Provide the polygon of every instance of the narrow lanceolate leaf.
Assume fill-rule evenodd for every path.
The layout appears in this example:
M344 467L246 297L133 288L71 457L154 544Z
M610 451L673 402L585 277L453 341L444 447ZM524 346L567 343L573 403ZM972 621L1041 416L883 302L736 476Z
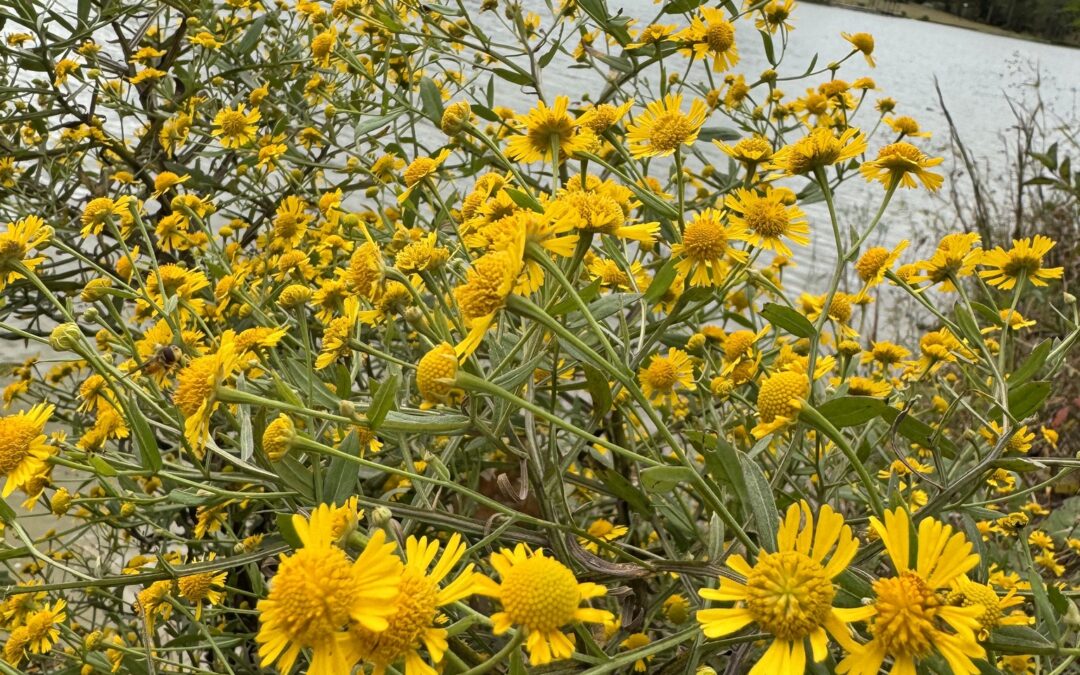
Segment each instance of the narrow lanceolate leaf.
M755 524L759 540L766 550L775 551L777 544L776 536L779 525L779 515L770 485L761 469L755 461L744 454L739 455L747 491L747 507Z
M775 303L767 303L759 314L775 327L800 338L811 338L815 333L814 326L806 317L794 309Z
M883 400L877 398L865 396L841 396L825 402L818 406L818 411L836 427L841 428L860 425L884 414L889 407Z

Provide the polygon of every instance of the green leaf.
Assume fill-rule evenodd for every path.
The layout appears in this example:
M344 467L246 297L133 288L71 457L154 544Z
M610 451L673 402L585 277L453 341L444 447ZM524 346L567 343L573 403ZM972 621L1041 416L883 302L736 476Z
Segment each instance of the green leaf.
M647 518L651 518L654 513L648 497L634 486L620 473L611 469L606 469L603 473L605 487L615 496L623 500L635 511Z
M396 397L401 381L401 368L395 364L389 368L389 375L378 387L366 412L368 426L374 431L378 428L392 409L396 409Z
M91 6L91 0L78 0L77 7L77 17L80 24L84 26L88 24L88 22Z
M940 448L944 450L947 456L955 456L957 449L955 444L943 434L937 434L935 430L927 424L910 414L905 414L902 410L889 406L882 414L883 418L895 427L896 432L905 438L926 448L933 448L935 439ZM903 415L899 423L895 421Z
M1038 653L1043 650L1054 647L1053 643L1039 632L1027 626L1009 625L998 627L992 632L990 642L993 649L1004 653L1023 654Z
M357 473L356 466L344 457L334 456L331 460L326 474L323 493L323 502L332 505L341 505L357 492ZM355 430L349 433L338 447L340 451L351 456L359 456L359 439Z
M528 209L540 214L544 213L543 207L535 197L528 193L518 189L512 188L504 188L504 190L513 201L519 207Z
M96 471L99 475L109 477L114 477L118 475L117 470L107 463L101 456L96 455L89 458L89 463Z
M771 488L761 469L755 461L745 454L740 454L739 459L742 467L742 471L747 490L747 502L744 506L755 523L759 541L766 550L775 552L777 548L776 536L779 525L779 516Z
M157 473L162 468L162 460L157 440L148 422L133 395L128 401L127 410L127 417L133 432L134 440L139 452L141 464L144 468L150 469L153 473Z
M1004 325L1004 322L998 312L990 307L984 304L976 302L971 302L971 307L989 324L1000 327Z
M1050 353L1052 346L1052 340L1046 339L1037 346L1014 372L1009 375L1008 380L1010 389L1019 386L1038 373L1041 367L1045 364L1046 360Z
M12 524L16 522L17 518L16 514L12 508L7 504L6 500L0 499L0 519L6 524Z
M1059 641L1061 636L1059 627L1042 578L1037 569L1033 567L1027 571L1027 577L1031 587L1039 627L1044 630L1048 630L1055 643Z
M592 413L593 419L598 420L605 416L612 406L612 398L610 386L607 376L599 370L585 363L583 367L586 381L586 387L592 401Z
M237 44L236 49L238 55L246 55L258 44L268 17L265 15L254 20L241 39Z
M167 496L168 500L186 506L199 506L205 503L214 496L208 493L200 494L184 489L170 490Z
M733 129L722 127L704 127L699 131L698 140L705 141L717 140L726 141L738 140L742 138L741 133Z
M295 549L303 548L303 544L292 522L292 514L282 513L276 514L276 522L277 528L285 542Z
M648 305L653 305L660 301L669 290L677 275L676 265L677 261L673 256L656 274L642 297Z
M818 407L818 411L837 428L856 426L864 423L883 415L889 407L882 399L866 396L841 396L825 402Z
M1031 381L1010 389L1008 396L1009 412L1014 419L1023 420L1041 408L1051 390L1051 383L1047 381Z
M662 12L666 14L682 14L690 12L703 4L706 0L672 0L664 5Z
M813 324L803 315L794 309L775 303L767 303L759 314L774 326L800 338L811 338L815 332Z
M533 77L527 73L512 70L504 68L495 68L491 71L501 78L514 84L525 86L530 86L534 85Z
M1072 601L1066 597L1059 587L1055 586L1050 586L1047 590L1048 598L1051 604L1058 616L1064 616L1068 613L1069 606Z
M420 94L422 110L425 116L435 124L440 126L443 113L443 102L441 92L438 86L430 77L423 77L420 83Z
M982 336L978 325L970 309L963 303L957 302L954 307L954 315L963 337L967 339L972 345L982 344Z
M990 466L996 468L1001 468L1019 473L1035 471L1045 468L1044 466L1036 461L1019 457L1010 457L1006 458L1000 458L991 462Z
M400 108L383 115L370 117L354 126L354 136L359 137L364 136L376 130L381 128L398 117L405 112L405 108Z
M760 30L758 31L761 36L766 57L769 62L772 66L776 66L777 64L774 47L771 34L766 31Z
M688 467L680 466L654 466L642 470L639 474L639 480L643 489L650 493L659 494L670 492L679 486L690 483L695 475L694 471Z
M565 298L553 306L547 313L553 317L564 315L577 309L578 305L574 298ZM597 278L587 286L579 292L579 296L582 301L587 303L599 296L599 291L602 279Z

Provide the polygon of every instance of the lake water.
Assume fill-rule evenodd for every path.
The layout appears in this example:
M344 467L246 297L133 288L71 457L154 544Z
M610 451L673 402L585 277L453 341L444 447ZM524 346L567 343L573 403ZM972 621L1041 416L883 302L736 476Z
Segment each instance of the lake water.
M1041 95L1052 120L1065 119L1075 130L1080 107L1080 50L1044 44L914 20L799 2L792 17L795 26L779 75L800 75L817 53L818 67L843 57L851 48L839 33L870 32L875 38L877 68L870 68L860 55L845 62L837 77L850 82L861 76L872 76L880 90L870 94L869 103L887 95L898 102L896 114L913 116L933 138L915 140L926 153L947 158L939 170L950 174L958 169L952 157L948 127L934 88L935 76L965 145L980 164L991 167L1004 164L1004 133L1015 121L1006 97L1034 100L1031 83L1041 76ZM913 240L906 260L933 247L937 232L931 232L931 220L954 229L970 229L954 220L947 188L937 197L921 191L899 190L875 236L878 243L891 246L903 239ZM807 283L832 266L836 255L827 212L822 203L805 205L814 235L810 246L796 252L797 267L789 272L789 285L824 292L821 282ZM595 98L604 87L599 77L590 70L568 68L573 63L557 58L543 73L543 91L548 100L562 93L579 103L586 91ZM880 184L868 185L857 176L843 186L837 199L843 225L865 223L871 218L883 195ZM749 82L769 66L760 38L750 22L743 20L735 28L740 60L733 72L744 73ZM686 25L681 15L656 17L660 7L649 0L608 1L609 10L638 19L638 26L655 23ZM502 103L520 111L535 103L508 84L502 91ZM789 98L830 78L821 75L815 79L782 83ZM495 36L503 31L494 13L473 14L471 18ZM873 125L875 110L862 110L858 119L860 125ZM870 146L871 153L888 141L880 130ZM716 113L706 125L730 126ZM700 144L712 158L722 157L708 144ZM960 177L959 189L966 189L966 178Z

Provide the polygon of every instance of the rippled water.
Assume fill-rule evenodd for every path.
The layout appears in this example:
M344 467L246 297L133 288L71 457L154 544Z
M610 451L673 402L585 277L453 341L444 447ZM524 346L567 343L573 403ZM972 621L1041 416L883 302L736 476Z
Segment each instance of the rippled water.
M1032 99L1036 72L1041 79L1041 95L1052 120L1059 117L1075 124L1080 106L1080 51L919 21L800 2L793 16L795 27L779 72L781 76L801 74L817 53L819 67L848 53L850 46L839 33L868 32L875 36L877 68L871 68L860 56L845 63L838 76L850 82L860 76L872 76L879 88L869 99L890 96L898 102L897 114L910 115L934 136L918 141L927 153L947 157L940 170L951 172L958 169L952 158L947 123L939 105L934 83L936 78L964 143L979 163L991 167L1004 164L1003 134L1015 121L1006 97ZM947 191L937 198L920 191L899 191L875 237L882 244L892 245L902 239L912 239L914 252L926 248L932 217L943 218L952 228L965 229L963 223L952 223ZM809 248L799 251L791 285L816 288L822 285L810 280L833 265L834 247L827 211L822 203L805 205L815 235ZM601 77L591 70L570 68L572 61L556 59L543 73L542 89L547 99L563 93L579 103L587 92L594 98L604 89ZM879 184L867 185L857 176L842 187L837 199L844 226L868 222L883 196ZM769 67L760 38L748 21L737 23L737 40L741 59L735 70L750 79ZM613 14L619 11L638 20L639 26L655 21L659 8L650 0L626 0L608 3ZM500 102L520 110L535 104L532 98L507 85L499 93ZM830 78L821 76L780 87L791 97ZM501 29L498 19L489 13L472 16L495 36ZM683 25L683 17L666 15L655 22ZM860 111L860 124L873 124L873 110ZM887 141L880 131L871 143L871 153ZM725 126L723 117L716 115L706 124ZM707 146L706 153L719 159L719 153Z

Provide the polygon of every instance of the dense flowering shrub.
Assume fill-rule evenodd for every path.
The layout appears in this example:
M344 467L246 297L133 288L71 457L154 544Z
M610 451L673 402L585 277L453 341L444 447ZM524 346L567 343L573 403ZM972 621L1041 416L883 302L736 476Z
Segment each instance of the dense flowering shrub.
M1078 464L1062 450L1042 407L1078 336L1075 300L1061 294L1062 270L1043 260L1055 242L1039 235L992 249L961 228L930 251L872 245L897 190L938 190L945 180L919 143L928 134L875 89L872 35L839 34L812 63L787 63L785 45L799 37L793 0L709 3L670 0L649 21L585 0L550 6L489 0L441 5L398 0L129 2L80 1L69 7L17 0L0 9L4 81L0 135L0 329L38 354L11 369L0 419L4 582L3 673L343 673L623 672L892 673L1066 672L1079 654L1077 498L1054 490ZM835 243L835 266L795 289L783 277L813 237ZM833 194L857 183L874 197L866 220L837 210ZM905 296L920 309L879 333L867 317ZM580 70L582 91L557 93L543 85L552 69ZM1059 321L1036 324L1016 311L1021 298L1054 307ZM740 70L740 52L762 48L773 67L759 74Z

